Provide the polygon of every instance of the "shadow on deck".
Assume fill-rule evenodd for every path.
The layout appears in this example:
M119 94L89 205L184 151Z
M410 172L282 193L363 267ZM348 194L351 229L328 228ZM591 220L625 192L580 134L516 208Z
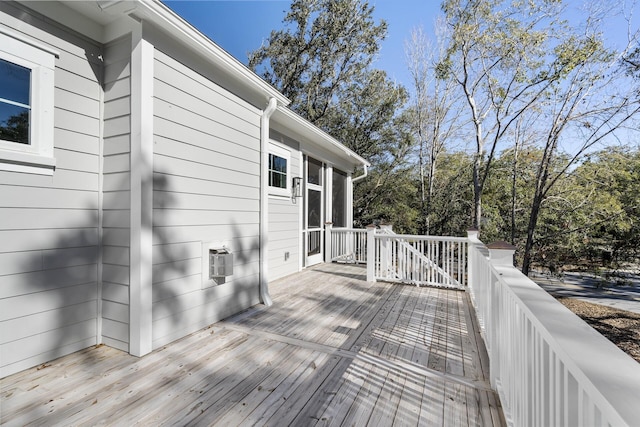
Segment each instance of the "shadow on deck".
M1 386L1 422L10 425L38 424L55 425L97 424L126 425L137 423L145 425L336 425L505 425L497 396L489 387L486 352L478 333L468 296L465 292L385 283L366 283L364 267L352 265L322 264L272 283L270 287L274 305L266 309L258 306L166 346L141 359L104 346L88 349L52 362L42 369L32 369L3 379ZM90 353L93 366L87 367L84 361Z

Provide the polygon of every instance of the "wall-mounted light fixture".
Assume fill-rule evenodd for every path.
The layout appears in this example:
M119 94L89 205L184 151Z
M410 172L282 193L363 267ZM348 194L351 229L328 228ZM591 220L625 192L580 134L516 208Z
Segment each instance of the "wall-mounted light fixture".
M300 177L294 177L292 181L292 196L293 198L297 198L302 197L302 178Z

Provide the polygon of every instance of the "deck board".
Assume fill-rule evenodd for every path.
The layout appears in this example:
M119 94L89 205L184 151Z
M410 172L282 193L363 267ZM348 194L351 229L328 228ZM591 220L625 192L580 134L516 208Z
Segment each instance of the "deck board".
M268 308L257 306L166 346L140 359L101 345L0 380L1 422L7 425L135 425L258 425L341 426L351 425L412 426L426 425L503 426L504 421L497 396L488 385L488 362L467 293L459 291L385 283L366 283L362 266L339 264L323 264L269 284L274 304Z

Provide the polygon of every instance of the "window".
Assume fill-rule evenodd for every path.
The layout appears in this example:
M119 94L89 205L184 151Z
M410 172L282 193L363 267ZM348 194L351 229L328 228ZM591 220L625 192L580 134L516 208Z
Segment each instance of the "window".
M322 185L323 163L319 161L309 157L308 160L308 172L307 181L309 184Z
M269 186L285 189L287 188L287 161L285 158L269 153Z
M53 129L54 63L57 53L45 46L33 41L27 40L24 36L6 29L0 29L0 170L52 175L55 165L53 154Z
M30 94L31 70L0 58L0 140L24 144L29 144L30 106Z
M291 176L290 165L290 152L282 146L271 143L269 145L268 182L270 195L283 196L289 197L290 195Z

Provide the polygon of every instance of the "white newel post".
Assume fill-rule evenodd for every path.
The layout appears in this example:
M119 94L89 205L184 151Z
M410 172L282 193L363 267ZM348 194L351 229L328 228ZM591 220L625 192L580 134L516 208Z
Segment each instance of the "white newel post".
M474 228L469 228L467 231L468 244L467 247L467 285L469 288L473 287L475 283L474 281L476 278L474 277L476 273L475 256L474 244L479 242L479 233L478 229Z
M513 261L516 247L506 242L502 241L498 241L487 245L490 255L490 261L493 265L508 266L513 267Z
M376 282L375 273L375 232L376 228L375 225L369 225L366 227L367 231L367 282Z
M489 359L490 382L493 388L497 390L501 379L501 359L509 343L501 343L502 329L506 327L503 323L507 317L503 311L503 290L499 282L493 280L489 284L489 290L491 309L489 315L491 319L489 323L490 330L489 339L491 341ZM516 247L504 241L498 241L487 245L489 252L489 260L492 265L497 266L513 267L513 258Z
M324 259L325 263L332 263L332 222L325 222L325 248Z

